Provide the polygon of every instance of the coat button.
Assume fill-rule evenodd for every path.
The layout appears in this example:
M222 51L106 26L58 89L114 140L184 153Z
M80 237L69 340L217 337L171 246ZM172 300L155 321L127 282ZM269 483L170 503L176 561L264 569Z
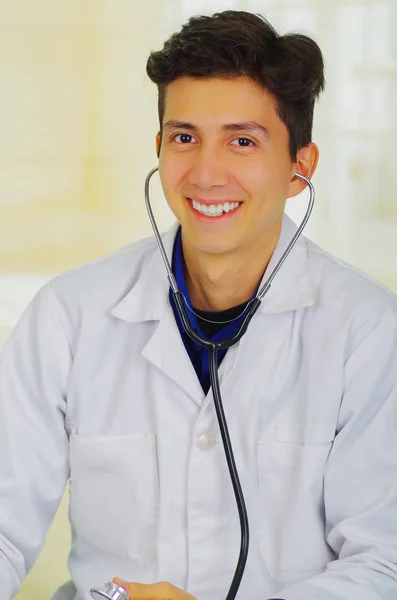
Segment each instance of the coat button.
M197 444L199 449L204 451L209 450L214 448L216 444L216 441L213 435L206 433L201 435L198 439L198 443Z

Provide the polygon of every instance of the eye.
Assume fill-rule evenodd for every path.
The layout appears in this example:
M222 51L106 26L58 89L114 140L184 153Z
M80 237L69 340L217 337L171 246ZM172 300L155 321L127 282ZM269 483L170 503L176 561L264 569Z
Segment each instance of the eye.
M240 147L248 147L257 145L253 142L253 141L248 138L243 137L239 137L232 141L232 145L237 145Z
M174 141L180 144L187 144L191 143L195 139L192 135L184 133L180 133L182 134L177 134L172 137L172 141Z

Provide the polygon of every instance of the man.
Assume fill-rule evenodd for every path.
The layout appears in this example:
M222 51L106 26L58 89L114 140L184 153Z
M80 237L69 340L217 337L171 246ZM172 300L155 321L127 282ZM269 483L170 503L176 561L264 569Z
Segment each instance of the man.
M55 599L89 599L89 589L117 576L134 598L221 600L226 596L237 561L240 537L238 517L210 391L207 354L188 339L177 316L155 241L150 238L57 278L44 287L28 307L4 351L0 377L0 598L9 600L36 559L70 474L70 516L73 538L69 564L73 581L59 590ZM221 356L220 379L227 419L250 521L250 552L238 597L249 600L394 600L397 596L397 465L396 442L397 376L397 303L392 293L326 253L304 238L299 239L241 341ZM179 223L163 239L194 325L204 335L220 340L238 327L242 311L276 263L297 229L284 214L286 198L297 195L305 186L295 173L311 178L318 162L318 149L311 139L314 101L324 86L322 54L314 41L298 34L279 36L264 19L248 13L229 11L209 17L194 17L149 58L147 72L159 89L160 132L157 137L160 176L166 198ZM18 421L17 436L11 428Z

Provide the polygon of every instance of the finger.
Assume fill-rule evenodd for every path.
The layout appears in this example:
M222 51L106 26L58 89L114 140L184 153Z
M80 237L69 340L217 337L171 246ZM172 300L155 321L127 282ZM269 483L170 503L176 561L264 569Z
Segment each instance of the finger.
M127 584L124 580L120 579L121 578L114 577L112 581L117 585L121 586L125 588L126 588Z
M116 577L112 579L114 583L124 588L128 592L132 599L139 598L146 598L151 596L151 589L153 586L149 584L145 584L132 582L128 582Z

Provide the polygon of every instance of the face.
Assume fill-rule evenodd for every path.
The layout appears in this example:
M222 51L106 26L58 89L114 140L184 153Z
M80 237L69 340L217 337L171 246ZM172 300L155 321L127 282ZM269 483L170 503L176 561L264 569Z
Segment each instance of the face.
M262 244L266 238L278 237L287 196L298 194L291 182L297 166L290 159L288 130L277 114L274 101L267 91L249 78L225 79L221 78L197 79L182 77L171 83L166 90L162 140L157 136L157 146L160 150L159 161L159 172L166 200L182 227L184 245L188 243L190 250L210 254L228 254L251 249Z

